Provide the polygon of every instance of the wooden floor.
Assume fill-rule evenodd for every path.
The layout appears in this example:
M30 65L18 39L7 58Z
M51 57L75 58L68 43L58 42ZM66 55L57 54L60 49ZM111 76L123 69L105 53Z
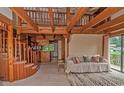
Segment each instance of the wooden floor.
M48 64L41 64L39 71L37 73L30 77L25 79L16 81L12 83L7 82L3 82L3 85L7 85L8 87L8 85L21 86L68 86L69 84L69 83L63 70L64 69L60 69L59 73L58 71L57 64L55 63L50 63Z

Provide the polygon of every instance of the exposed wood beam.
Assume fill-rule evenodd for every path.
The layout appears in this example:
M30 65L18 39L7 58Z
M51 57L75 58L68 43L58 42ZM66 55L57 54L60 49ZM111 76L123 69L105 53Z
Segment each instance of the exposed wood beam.
M48 10L50 21L50 23L53 33L55 29L54 24L54 16L52 10L52 8L48 8Z
M100 33L104 30L115 26L123 22L124 22L124 15L122 15L118 17L102 25L97 27L95 32L98 33Z
M0 12L0 21L9 25L10 24L13 22L8 18L2 14Z
M31 28L32 26L34 30L37 31L38 31L38 28L36 24L34 24L34 23L31 19L27 14L23 8L17 7L11 7L10 9L18 16L23 20L26 21L30 26L31 24Z
M114 26L102 31L103 32L99 32L99 34L103 33L104 34L108 34L114 31L124 28L124 23Z
M111 33L110 36L115 36L120 35L124 35L124 30L121 30L114 33Z
M88 10L90 8L87 7L85 8L81 8L77 9L76 13L75 14L69 21L70 22L66 22L68 23L67 26L67 31L69 32L80 19Z
M88 29L94 26L98 23L102 21L108 17L122 9L121 7L110 7L112 8L107 8L104 10L94 18L88 23L84 26L82 28L84 32L88 31Z
M50 31L53 29L50 27L39 27L39 31L37 32L31 29L23 28L22 29L21 33L28 34L45 34L58 35L63 35L66 34L64 35L68 34L65 28L63 28L59 27L61 28L57 27L54 32Z
M37 34L53 34L57 35L55 34L60 35L58 34L63 35L70 36L70 33L69 35L66 29L66 27L56 27L56 28L54 32L50 31L52 30L51 27L39 27L39 32L33 31L32 29L28 29L23 27L21 32L19 33L29 34L27 33L31 34L29 33L34 34L32 33ZM71 30L71 34L96 34L92 31L90 32L80 33L80 31L81 27L74 27L72 31Z

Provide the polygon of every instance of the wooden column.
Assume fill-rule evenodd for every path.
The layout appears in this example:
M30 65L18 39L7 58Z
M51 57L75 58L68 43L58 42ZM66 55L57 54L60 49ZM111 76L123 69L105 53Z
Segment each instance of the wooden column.
M13 29L11 25L9 25L8 28L8 60L9 74L9 81L13 81L14 79L13 66L14 59L13 56Z
M61 51L62 55L61 53L62 59L65 59L65 39L63 38L61 43L63 43L61 45L62 49L61 47L62 51L61 49L62 53Z
M69 39L67 39L67 58L69 55Z
M67 38L65 36L65 58L69 57L68 56L67 50L68 52L67 47Z
M105 36L103 36L102 39L102 56L104 56L104 50L105 44L104 46L105 40Z

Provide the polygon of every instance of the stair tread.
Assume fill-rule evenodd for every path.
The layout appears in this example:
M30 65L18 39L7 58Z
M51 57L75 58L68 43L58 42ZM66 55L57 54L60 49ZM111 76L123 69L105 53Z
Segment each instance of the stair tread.
M34 65L34 63L28 63L30 64L25 64L25 67L30 67Z
M32 69L34 69L38 67L38 65L34 65L33 67L32 65Z

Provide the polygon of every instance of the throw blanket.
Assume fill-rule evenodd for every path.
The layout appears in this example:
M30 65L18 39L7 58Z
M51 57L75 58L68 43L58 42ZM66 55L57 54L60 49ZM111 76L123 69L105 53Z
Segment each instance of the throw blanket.
M92 73L78 74L72 74L72 73L68 75L68 79L70 83L70 85L77 86L119 86L124 85L124 80L121 79L116 77L109 73Z

